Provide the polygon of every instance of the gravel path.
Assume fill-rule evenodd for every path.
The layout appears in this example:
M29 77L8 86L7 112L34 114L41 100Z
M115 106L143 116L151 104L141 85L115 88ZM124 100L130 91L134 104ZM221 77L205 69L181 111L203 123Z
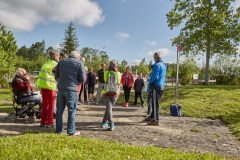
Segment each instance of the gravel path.
M92 104L83 106L81 105L77 106L82 110L77 110L76 115L76 124L77 130L80 130L82 135L89 138L92 138L117 141L128 144L141 145L145 146L150 145L165 148L171 147L175 150L192 152L197 151L204 153L208 152L234 158L240 158L240 142L232 135L230 130L224 123L219 120L213 120L196 118L161 116L160 119L160 126L149 126L143 121L146 108L136 107L130 107L126 108L121 106L114 106L113 110L115 126L117 126L113 132L109 131L100 127L105 107L101 105L90 105ZM5 119L6 114L0 114L0 135L6 135L19 134L22 132L30 130L33 131L54 132L54 128L40 128L38 119L34 124L30 124L27 122L27 118L19 118L13 123L7 123ZM64 113L64 125L66 130L67 113L67 109Z

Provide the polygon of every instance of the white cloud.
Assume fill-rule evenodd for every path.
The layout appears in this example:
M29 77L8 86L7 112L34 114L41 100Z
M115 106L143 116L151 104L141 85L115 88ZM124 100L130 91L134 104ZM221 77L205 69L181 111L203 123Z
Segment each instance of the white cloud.
M148 41L147 39L146 43L147 43L152 46L154 46L158 44L154 41Z
M0 21L11 30L22 31L31 31L39 23L55 22L62 23L68 23L72 21L77 24L89 27L92 27L98 23L102 22L106 18L102 14L102 9L98 5L98 3L87 0L71 0L71 4L69 0L42 0L38 1L28 0L5 0L0 2Z
M58 50L62 48L59 43L54 44L52 45L53 49Z
M116 34L115 37L121 41L122 41L130 37L130 35L126 33L122 33L120 32Z
M149 51L148 54L149 56L153 56L155 52L160 52L161 57L164 57L176 54L176 52L171 50L167 48L160 48L158 49L153 51Z
M139 65L141 61L142 60L133 60L132 63L134 65Z

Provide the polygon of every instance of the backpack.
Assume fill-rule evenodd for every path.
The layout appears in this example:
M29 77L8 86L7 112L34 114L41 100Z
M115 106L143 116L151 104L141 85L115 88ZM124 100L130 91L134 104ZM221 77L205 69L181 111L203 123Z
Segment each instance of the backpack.
M120 92L120 83L117 81L119 81L118 78L118 72L116 72L108 71L107 75L107 79L104 85L104 89L106 92L106 94L119 94Z

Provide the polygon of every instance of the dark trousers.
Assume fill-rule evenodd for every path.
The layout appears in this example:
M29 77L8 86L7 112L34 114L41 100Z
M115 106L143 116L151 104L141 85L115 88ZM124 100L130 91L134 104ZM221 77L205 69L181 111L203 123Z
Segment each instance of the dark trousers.
M151 114L152 106L152 92L150 92L152 91L148 92L148 96L147 100L148 106L148 112L146 113Z
M125 97L125 102L128 103L130 94L131 88L130 88L127 86L123 86L124 93Z
M163 90L157 90L153 89L152 91L151 89L152 95L152 112L150 117L153 118L154 118L155 121L159 121L159 113L160 109L159 105L161 97L163 93Z
M138 104L137 103L137 100L139 96L141 101L142 106L144 104L144 100L142 91L135 91L135 98L134 105Z
M79 97L79 101L81 101L82 90L84 93L84 101L87 101L87 84L85 83L83 83L80 91Z

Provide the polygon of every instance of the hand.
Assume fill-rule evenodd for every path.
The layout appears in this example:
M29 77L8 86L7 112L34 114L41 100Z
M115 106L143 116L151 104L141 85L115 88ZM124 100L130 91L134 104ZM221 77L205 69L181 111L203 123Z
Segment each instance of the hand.
M30 78L29 75L26 75L25 78L27 80L31 79Z

